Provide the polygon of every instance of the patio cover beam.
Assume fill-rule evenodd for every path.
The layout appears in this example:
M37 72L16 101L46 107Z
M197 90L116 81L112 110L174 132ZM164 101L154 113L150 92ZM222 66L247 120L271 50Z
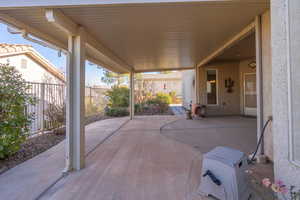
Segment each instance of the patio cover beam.
M45 15L48 21L69 35L76 35L80 26L75 22L71 19L63 14L62 12L57 9L46 9L45 11ZM124 68L129 72L132 70L132 67L130 66L118 57L111 51L108 49L90 34L88 30L85 30L86 36L86 43L87 47L92 49L98 52L101 56L114 62L116 66L116 68L120 68L120 66ZM99 56L94 56L97 57Z
M184 68L170 68L156 69L158 68L154 69L139 70L135 70L135 73L139 73L150 72L156 72L171 71L175 71L188 70L192 70L195 68L193 67L186 67Z
M71 0L73 1L67 0L27 0L19 1L5 0L1 0L0 3L0 9L16 8L33 7L76 7L81 6L79 7L86 6L104 6L126 4L146 4L161 3L159 4L166 3L183 3L181 2L194 3L201 2L213 4L214 3L222 3L224 4L229 3L258 4L256 3L265 4L271 1L269 0L105 0L101 1L97 0Z
M211 61L220 55L227 49L231 47L249 35L250 35L250 33L254 32L255 28L255 22L252 22L238 33L231 38L227 41L221 46L214 51L197 64L198 68L199 67L203 66Z
M8 15L1 13L0 14L0 21L5 24L16 28L24 32L42 40L56 47L57 47L57 49L65 50L65 52L68 48L69 47L65 44L48 35L48 34L33 27L23 23L16 19Z

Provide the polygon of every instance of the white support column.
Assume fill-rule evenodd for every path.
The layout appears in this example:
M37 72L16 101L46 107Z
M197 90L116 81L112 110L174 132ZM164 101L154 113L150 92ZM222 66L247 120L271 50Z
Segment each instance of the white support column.
M263 126L263 93L262 95L263 90L263 86L262 59L262 33L261 16L257 16L255 20L255 27L256 47L256 79L257 107L257 141L259 140ZM264 154L264 141L262 141L258 153L260 154Z
M78 35L74 36L69 36L68 41L68 51L69 51L67 63L67 88L66 121L66 167L65 171L78 170L83 169L85 162L85 144L84 121L85 113L84 109L85 83L85 34L83 29L80 29Z
M192 102L197 104L200 103L200 95L199 80L199 68L197 65L195 68L195 98L196 102Z
M134 116L134 104L135 106L134 99L134 73L132 70L130 73L130 119L132 120Z

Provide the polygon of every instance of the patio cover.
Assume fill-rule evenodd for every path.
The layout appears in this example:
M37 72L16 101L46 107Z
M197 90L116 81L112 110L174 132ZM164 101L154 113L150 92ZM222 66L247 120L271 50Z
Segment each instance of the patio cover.
M101 1L97 0L33 0L21 1L1 0L0 5L0 20L32 35L53 44L60 49L68 50L68 35L53 23L58 21L65 25L66 31L71 31L81 25L87 34L86 53L88 60L116 72L123 73L131 71L139 72L184 69L192 69L206 59L220 47L254 21L255 17L265 11L269 5L269 1L263 0L191 0L187 1L169 0L145 0L141 1L135 0L128 1L122 0Z

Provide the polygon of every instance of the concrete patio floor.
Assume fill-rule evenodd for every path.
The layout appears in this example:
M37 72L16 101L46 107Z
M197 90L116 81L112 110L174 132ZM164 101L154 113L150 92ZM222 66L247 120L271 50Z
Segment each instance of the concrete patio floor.
M227 146L233 148L238 149L248 154L252 153L255 149L257 143L256 128L256 119L237 116L230 116L226 117L215 117L203 118L196 120L189 120L181 119L172 123L166 125L162 127L161 133L171 139L187 144L203 153L205 153L211 150L217 146Z
M0 176L0 190L1 198L8 200L13 199L40 199L75 200L92 200L96 199L107 200L184 200L203 200L209 198L200 196L197 191L200 182L202 154L210 150L216 146L223 145L239 149L247 153L251 152L256 145L255 119L238 117L210 118L198 120L187 120L177 116L139 116L130 121L115 132L113 136L100 145L98 145L109 133L101 133L105 130L113 131L128 119L127 118L101 121L90 125L86 132L88 152L90 152L86 158L86 168L78 172L71 173L67 176L61 179L48 190L40 196L42 192L61 176L61 170L64 165L63 154L63 145L60 144L41 155L18 166Z
M33 158L11 169L0 175L0 200L26 200L37 199L41 193L62 176L62 171L65 165L65 158L64 141ZM123 124L130 119L127 117L123 118L109 119L90 124L86 126L86 155L93 151L97 146L102 141L112 133L120 128Z

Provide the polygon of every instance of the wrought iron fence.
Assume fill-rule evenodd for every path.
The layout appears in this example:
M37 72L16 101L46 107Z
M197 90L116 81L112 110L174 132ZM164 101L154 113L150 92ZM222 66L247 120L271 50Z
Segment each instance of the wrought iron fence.
M46 113L51 108L56 107L60 107L63 109L65 102L65 100L66 90L64 85L59 84L43 83L27 82L27 85L29 85L28 93L32 95L37 101L36 105L31 105L27 107L27 113L29 114L33 114L34 118L34 119L30 127L30 134L32 135L43 132L43 131L55 128L52 120L50 120Z
M43 133L44 131L53 129L63 125L65 118L65 109L66 91L66 86L61 84L43 83L27 82L26 84L30 86L27 92L32 95L37 101L36 105L29 105L26 110L28 114L33 114L34 118L32 123L30 127L30 135L34 135L39 133ZM99 87L85 87L85 107L87 116L103 113L104 109L107 104L107 101L105 97L105 93L107 89Z

